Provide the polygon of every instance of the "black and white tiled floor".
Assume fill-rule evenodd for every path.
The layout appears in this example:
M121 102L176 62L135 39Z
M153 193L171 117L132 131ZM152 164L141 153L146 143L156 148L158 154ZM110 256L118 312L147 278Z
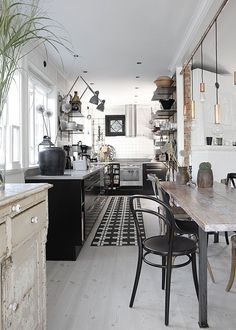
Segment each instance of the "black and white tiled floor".
M137 236L134 222L132 214L130 210L129 203L129 196L111 196L107 208L99 226L97 230L94 238L91 245L94 246L114 246L133 245L137 245ZM139 223L143 237L145 237L145 234L143 220L141 215L139 215L138 218Z

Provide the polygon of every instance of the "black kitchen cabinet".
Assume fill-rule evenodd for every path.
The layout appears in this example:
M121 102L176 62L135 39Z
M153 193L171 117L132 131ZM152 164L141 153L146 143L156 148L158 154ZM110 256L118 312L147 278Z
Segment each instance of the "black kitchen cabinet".
M143 193L148 194L153 194L153 190L152 186L151 181L147 180L147 174L154 174L158 177L160 181L165 181L166 179L167 168L167 164L164 162L154 162L152 163L144 163L143 166Z
M52 184L53 186L49 191L49 224L46 248L46 256L47 260L76 260L77 257L96 220L98 215L101 210L105 196L103 196L103 200L98 200L100 193L100 170L87 176L84 180L78 179L60 179L60 176L56 179L48 179L45 177L38 177L34 176L33 178L27 177L25 181L28 182L46 182Z
M88 176L84 181L84 201L85 217L85 221L84 236L85 240L86 240L93 227L100 212L105 202L107 197L104 194L102 184L103 176L103 172L102 170L94 173Z

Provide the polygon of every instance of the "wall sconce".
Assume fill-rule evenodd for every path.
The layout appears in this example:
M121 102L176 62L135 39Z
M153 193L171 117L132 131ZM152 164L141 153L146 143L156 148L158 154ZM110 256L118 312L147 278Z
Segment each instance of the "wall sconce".
M203 53L202 42L201 44L200 50L201 52L201 76L200 91L200 101L203 102L205 101L205 85L203 75Z
M97 110L104 111L104 108L105 100L101 100L101 102L96 108Z
M93 90L90 86L84 79L82 76L78 75L73 84L68 92L65 97L63 97L62 101L66 99L70 94L73 88L79 79L80 77L86 85L86 86L85 90L83 92L80 97L76 94L78 93L76 91L75 94L70 103L65 103L67 106L67 112L69 112L69 111L73 109L73 101L74 97L76 100L76 104L75 104L78 109L77 111L80 112L81 110L81 101L80 101L83 96L88 89L93 93L93 95L90 99L89 102L96 105L99 105L95 108L101 111L104 111L104 108L105 100L103 100L99 99L98 94L99 96L99 91L93 91ZM70 106L70 110L69 109L69 104Z
M194 84L193 79L193 59L192 57L192 61L191 76L191 117L194 121L195 117L195 101L193 97Z
M214 112L215 124L220 124L221 118L221 114L219 100L219 88L220 86L218 80L218 37L217 24L217 20L215 20L215 64L216 80L215 84L216 92L216 103L214 106Z

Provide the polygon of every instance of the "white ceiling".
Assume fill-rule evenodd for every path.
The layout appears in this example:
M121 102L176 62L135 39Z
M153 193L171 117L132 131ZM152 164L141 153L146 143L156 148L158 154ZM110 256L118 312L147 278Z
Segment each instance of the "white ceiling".
M72 43L74 53L79 55L77 59L63 49L60 49L64 64L64 69L72 84L77 75L81 74L89 84L93 81L92 89L100 91L99 97L106 100L106 106L116 104L149 103L155 88L153 82L159 75L173 75L175 66L184 54L184 49L188 45L187 41L199 21L199 17L204 18L203 9L209 8L214 0L99 0L41 0L41 6L50 18L54 19L62 25ZM75 88L80 91L86 88L81 79ZM139 60L143 64L136 64ZM82 73L85 69L89 73ZM139 80L135 76L140 76Z

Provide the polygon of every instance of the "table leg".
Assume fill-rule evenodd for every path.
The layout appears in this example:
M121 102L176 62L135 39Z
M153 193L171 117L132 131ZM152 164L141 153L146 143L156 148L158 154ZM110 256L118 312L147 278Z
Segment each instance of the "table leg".
M207 318L207 232L206 232L199 227L199 324L200 328L206 328L208 327Z

